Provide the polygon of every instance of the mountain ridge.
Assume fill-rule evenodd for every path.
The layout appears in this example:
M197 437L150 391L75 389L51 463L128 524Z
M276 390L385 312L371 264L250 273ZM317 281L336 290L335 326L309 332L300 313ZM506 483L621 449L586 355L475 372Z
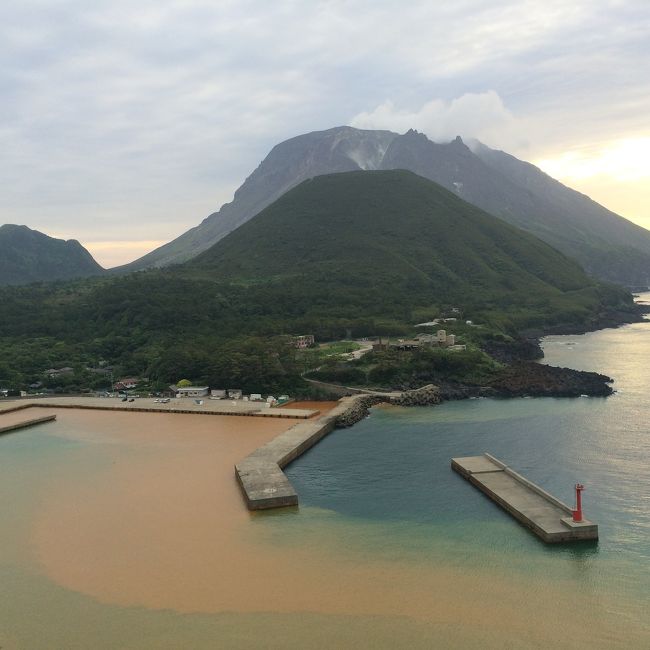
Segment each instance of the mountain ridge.
M105 272L88 251L75 239L65 240L54 238L23 225L5 224L0 226L0 284L9 285L19 285L42 281L63 280L101 275Z
M235 193L233 200L178 238L135 261L112 271L123 272L184 262L199 254L244 223L287 191L308 178L328 173L380 169L407 169L440 184L476 206L516 226L533 233L577 260L595 277L628 285L645 284L650 277L650 232L617 215L583 195L553 179L533 165L479 143L469 147L459 137L448 143L436 143L412 129L402 135L389 131L364 130L344 126L300 135L276 145Z
M206 276L247 287L258 286L259 291L307 296L300 301L311 305L311 296L318 296L314 309L342 315L364 311L369 315L394 314L435 304L460 304L487 319L502 310L520 327L546 319L581 319L580 313L596 309L600 284L586 275L576 262L537 238L475 207L439 185L412 172L401 170L374 170L322 175L302 182L202 254L178 268L182 271L202 271Z

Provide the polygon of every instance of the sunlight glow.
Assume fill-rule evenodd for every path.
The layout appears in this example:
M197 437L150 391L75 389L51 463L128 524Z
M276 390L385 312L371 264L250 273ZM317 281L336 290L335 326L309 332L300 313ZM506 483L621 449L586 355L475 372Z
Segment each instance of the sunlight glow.
M577 148L559 155L538 160L534 163L548 174L572 188L585 194L609 209L645 228L650 229L650 137L644 136L613 141L601 145Z
M637 181L641 179L650 177L650 157L648 153L650 149L650 137L641 137L615 141L598 148L564 152L557 157L539 160L535 163L547 173L556 178L569 180L574 179L580 180L602 175L623 183Z
M141 241L117 241L81 242L93 256L99 264L106 268L110 268L131 262L160 246L166 243L166 240L143 240Z

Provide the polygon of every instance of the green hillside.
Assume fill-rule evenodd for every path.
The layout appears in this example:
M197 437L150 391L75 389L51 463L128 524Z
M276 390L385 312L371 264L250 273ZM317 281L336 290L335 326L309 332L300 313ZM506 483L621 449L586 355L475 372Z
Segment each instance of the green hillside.
M67 387L102 387L107 381L90 370L109 363L117 374L145 376L160 385L186 377L206 384L240 386L252 392L286 392L302 385L299 373L307 368L282 335L312 332L319 341L354 336L414 335L413 325L457 308L464 318L483 324L483 332L512 334L523 328L567 324L588 328L598 323L603 311L632 310L631 296L621 289L601 284L586 276L578 265L543 242L470 205L431 181L406 171L344 172L303 182L196 259L185 265L115 277L17 287L0 287L0 386L21 386L41 380L46 368L69 367L76 369Z
M318 314L335 313L348 316L381 315L409 320L411 309L457 304L486 318L507 321L516 326L587 319L600 308L600 286L575 263L540 240L517 229L467 203L435 183L407 171L373 171L326 175L305 181L193 261L187 267L247 287L264 285L266 292L287 291L307 297L308 310Z
M24 226L5 224L0 227L0 285L18 285L33 282L59 280L85 277L102 274L104 270L81 244L75 240L64 240L53 238Z
M0 225L0 284L27 284L31 282L47 282L53 280L64 280L102 274L104 270L93 258L91 254L77 241L73 239L67 241L49 236L25 226L17 226L13 224Z

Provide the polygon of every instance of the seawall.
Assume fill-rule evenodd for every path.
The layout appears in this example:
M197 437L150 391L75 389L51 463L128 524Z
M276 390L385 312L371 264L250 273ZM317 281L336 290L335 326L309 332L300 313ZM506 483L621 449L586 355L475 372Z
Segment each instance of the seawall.
M250 510L256 510L298 505L297 493L282 470L287 465L302 454L335 428L338 419L354 406L357 401L367 396L359 396L342 397L337 406L326 415L314 420L297 424L268 443L257 449L235 466L235 473L242 490L247 506Z
M61 397L32 399L19 402L8 402L0 405L0 415L33 407L40 408L61 408L158 413L216 415L244 416L297 419L307 419L318 414L317 410L308 409L276 408L266 407L264 403L224 400L203 400L203 404L196 404L193 399L179 400L163 404L149 401L145 398L131 402L123 402L117 399L86 397Z
M483 456L455 458L451 460L452 469L457 472L547 543L555 543L598 539L598 525L588 520L572 521L573 510L566 504L486 452Z
M43 417L27 420L10 425L5 426L0 428L0 436L4 435L26 428L37 425L43 423L53 421L56 419L56 415L49 415Z
M247 505L250 510L256 510L298 505L298 495L282 470L287 465L301 455L334 429L351 426L365 417L370 407L381 402L387 402L402 405L427 405L440 403L439 390L433 386L427 386L421 389L404 393L387 393L359 394L341 398L338 405L327 414L315 420L298 424L256 450L235 466L235 473Z

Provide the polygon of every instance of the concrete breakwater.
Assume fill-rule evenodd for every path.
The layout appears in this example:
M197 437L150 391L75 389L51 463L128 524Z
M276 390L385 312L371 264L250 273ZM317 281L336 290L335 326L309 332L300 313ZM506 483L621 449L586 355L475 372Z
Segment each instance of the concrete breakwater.
M572 508L513 470L499 460L486 453L482 456L455 458L451 460L451 468L457 472L513 516L517 520L531 530L545 542L552 543L598 539L598 526L589 520L574 521Z
M0 415L28 408L55 408L88 409L110 411L143 412L214 415L247 416L273 418L306 419L318 414L317 410L310 409L278 408L271 408L260 402L245 402L241 400L203 400L198 404L192 399L178 400L168 403L157 403L146 398L140 399L133 402L124 402L114 399L79 396L77 397L52 397L26 400L18 402L9 402L5 404L0 404Z
M19 430L29 427L37 425L43 423L53 421L56 419L56 415L50 415L42 417L27 420L2 427L0 427L0 436Z
M314 420L297 424L253 452L235 466L235 473L242 490L247 506L251 510L255 510L297 505L298 501L297 493L281 469L310 448L335 428L338 418L354 406L355 402L368 396L352 396L342 398L339 404L326 415Z
M421 388L401 393L372 393L361 395L357 395L355 400L350 403L348 408L337 418L336 427L341 428L352 426L367 416L370 408L378 403L388 403L399 406L428 406L440 404L442 400L441 392L438 387L433 385L427 385Z
M282 470L287 465L301 455L334 429L351 426L365 417L370 407L378 403L387 402L402 405L428 405L440 403L441 399L437 387L430 385L417 390L399 394L365 394L343 397L337 406L326 415L314 420L298 424L256 450L235 466L235 474L243 493L247 506L251 510L255 510L298 505L298 495Z

